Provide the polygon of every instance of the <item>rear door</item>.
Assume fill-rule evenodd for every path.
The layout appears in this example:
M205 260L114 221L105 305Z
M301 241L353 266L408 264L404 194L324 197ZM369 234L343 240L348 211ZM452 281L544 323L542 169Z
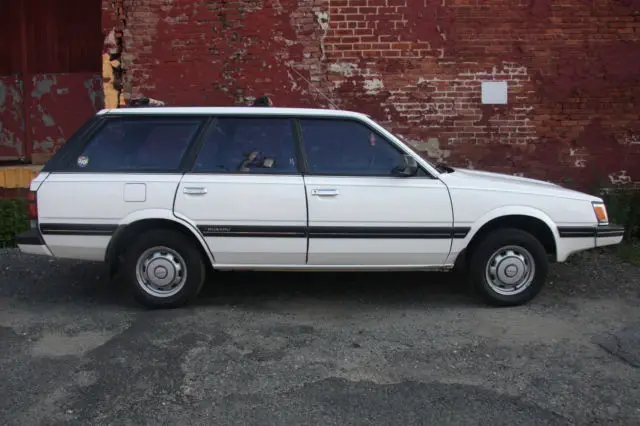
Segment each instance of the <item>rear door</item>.
M64 147L63 161L56 160L56 165L38 190L39 225L45 241L55 256L104 261L106 248L119 223L129 216L138 213L143 217L150 211L161 211L171 215L175 192L182 176L181 168L188 148L202 127L205 118L180 116L142 116L135 114L124 114L100 118L102 123L74 147Z
M306 163L305 181L309 210L309 238L308 265L384 267L429 267L442 265L449 253L454 232L452 208L447 188L441 181L423 171L412 177L393 176L392 169L402 163L405 153L379 133L362 122L354 119L322 119L308 118L299 120Z
M307 244L306 237L307 214L303 179L297 168L297 158L294 140L294 122L288 118L246 117L221 116L213 119L203 138L201 147L192 170L184 176L177 191L174 209L175 214L195 224L202 233L214 257L217 267L249 268L253 266L268 267L299 266L305 264Z

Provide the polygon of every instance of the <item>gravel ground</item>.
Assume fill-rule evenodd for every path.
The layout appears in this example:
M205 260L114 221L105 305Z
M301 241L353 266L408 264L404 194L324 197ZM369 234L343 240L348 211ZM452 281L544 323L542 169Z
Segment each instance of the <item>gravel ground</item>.
M606 253L590 253L552 268L549 284L534 302L524 307L496 309L479 305L451 275L418 273L370 274L218 273L194 306L174 311L144 311L133 302L125 288L106 279L102 265L27 256L12 250L0 251L0 425L112 424L125 425L158 424L257 424L361 425L464 424L510 425L517 424L587 424L640 425L640 280L638 268L622 263Z

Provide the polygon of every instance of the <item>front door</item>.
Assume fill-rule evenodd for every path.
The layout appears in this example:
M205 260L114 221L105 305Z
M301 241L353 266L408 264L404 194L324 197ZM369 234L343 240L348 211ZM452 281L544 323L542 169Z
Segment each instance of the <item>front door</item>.
M297 169L292 120L285 118L220 117L213 120L205 136L192 171L185 175L178 188L174 209L175 214L192 221L203 234L219 268L231 267L240 268L279 266L280 267L305 265L306 259L306 236L307 214L303 179Z
M307 164L305 181L309 212L309 238L308 265L361 266L378 268L391 267L425 267L442 265L449 254L453 232L453 218L451 204L447 188L441 181L423 172L413 177L397 177L391 171L402 162L404 153L398 148L364 123L353 119L300 119L301 137Z

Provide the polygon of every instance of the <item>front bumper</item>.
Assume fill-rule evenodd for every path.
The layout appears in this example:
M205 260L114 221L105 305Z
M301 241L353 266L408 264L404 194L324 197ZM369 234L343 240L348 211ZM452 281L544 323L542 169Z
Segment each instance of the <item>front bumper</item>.
M16 243L21 252L31 254L52 256L51 252L48 248L42 236L37 228L34 228L18 235L14 238Z
M595 226L578 227L573 226L565 227L558 227L559 239L557 243L557 262L563 262L571 255L575 253L599 247L609 246L618 244L622 242L625 232L624 227L616 225L607 225Z
M621 243L624 237L625 232L625 228L623 226L615 225L607 225L603 226L599 226L596 228L595 243L596 247L601 247L605 246L614 245Z
M596 229L596 237L623 237L626 229L622 226L616 225L606 225L604 226L598 226Z

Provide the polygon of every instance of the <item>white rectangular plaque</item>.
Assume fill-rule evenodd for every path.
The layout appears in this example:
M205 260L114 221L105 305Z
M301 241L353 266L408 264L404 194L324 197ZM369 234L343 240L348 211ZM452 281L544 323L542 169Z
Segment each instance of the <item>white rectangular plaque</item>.
M508 98L508 85L506 81L486 81L481 83L482 100L482 104L507 104Z

